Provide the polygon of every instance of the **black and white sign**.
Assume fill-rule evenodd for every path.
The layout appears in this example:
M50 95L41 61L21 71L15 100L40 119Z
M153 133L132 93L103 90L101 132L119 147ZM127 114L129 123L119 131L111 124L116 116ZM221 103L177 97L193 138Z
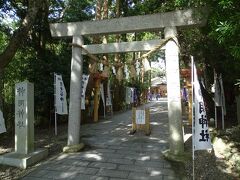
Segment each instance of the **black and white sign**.
M89 75L83 74L82 77L82 85L81 89L82 87L81 92L81 109L84 110L85 110L85 94L89 78Z
M66 91L62 78L62 76L60 75L55 74L55 108L56 108L55 110L57 114L68 114L67 102L66 95Z
M208 122L206 114L206 111L199 82L198 80L196 67L194 63L193 65L193 73L194 91L194 100L195 110L194 115L195 113L195 117L193 120L195 131L193 138L194 138L194 150L212 149L210 134L209 133L208 126Z
M3 117L3 114L1 110L0 111L0 134L6 132L5 121Z
M145 110L136 110L136 124L145 124Z

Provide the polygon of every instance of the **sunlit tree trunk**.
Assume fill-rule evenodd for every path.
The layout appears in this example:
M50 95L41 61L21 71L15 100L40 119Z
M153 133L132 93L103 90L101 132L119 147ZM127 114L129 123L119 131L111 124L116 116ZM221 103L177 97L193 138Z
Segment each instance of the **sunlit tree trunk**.
M96 5L96 12L95 19L97 20L101 20L102 5L102 0L97 0ZM95 44L101 43L100 42L100 37L98 36L94 36L93 40Z
M120 103L118 102L122 101L120 99L120 88L121 82L120 82L116 79L114 79L115 83L113 84L115 84L114 89L114 109L116 110L120 110ZM120 0L116 0L115 10L116 16L116 18L119 18L120 16ZM121 62L120 58L120 54L116 52L114 60L116 64L120 63ZM119 42L120 42L120 36L118 33L115 38L116 40L114 41Z
M23 18L20 26L13 34L13 35L4 51L0 54L0 69L2 69L9 64L9 63L15 55L15 54L20 46L21 46L22 42L27 38L28 34L28 33L32 27L37 17L38 13L42 8L45 3L45 0L36 1L34 0L29 0L28 3L28 10L26 15L24 19Z
M3 93L4 87L4 72L0 70L0 109L3 113L4 96L4 91Z

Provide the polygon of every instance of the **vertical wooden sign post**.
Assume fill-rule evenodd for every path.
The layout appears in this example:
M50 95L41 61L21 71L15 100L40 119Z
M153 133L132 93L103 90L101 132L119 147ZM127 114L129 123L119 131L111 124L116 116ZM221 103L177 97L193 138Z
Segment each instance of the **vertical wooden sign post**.
M150 113L149 108L140 109L134 108L132 108L132 129L130 133L130 134L134 134L137 130L144 130L145 134L146 135L150 135L151 131L150 130Z

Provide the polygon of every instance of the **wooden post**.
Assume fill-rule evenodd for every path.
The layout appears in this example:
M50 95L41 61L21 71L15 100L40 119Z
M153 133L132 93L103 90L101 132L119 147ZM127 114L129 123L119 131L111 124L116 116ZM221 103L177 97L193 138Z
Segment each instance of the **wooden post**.
M149 108L146 108L145 111L145 135L150 135L150 112Z
M192 87L191 83L187 82L188 94L188 117L189 125L192 125Z
M136 120L136 108L133 107L132 110L132 129L130 133L133 134L135 133L137 129Z
M99 101L100 88L100 84L101 80L100 78L97 78L95 82L95 86L94 99L94 122L98 122L98 115Z
M133 107L132 110L132 129L130 133L130 134L134 134L137 130L143 130L145 133L145 135L150 135L151 131L150 133L150 112L149 108L144 108L145 114L145 124L137 124L136 121L136 112L137 108Z

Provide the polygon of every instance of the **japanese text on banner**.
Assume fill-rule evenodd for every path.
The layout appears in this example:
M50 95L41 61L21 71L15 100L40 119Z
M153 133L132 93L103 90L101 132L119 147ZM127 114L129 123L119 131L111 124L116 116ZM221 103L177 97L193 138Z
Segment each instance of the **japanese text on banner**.
M82 74L84 75L82 75L82 79L81 94L81 109L84 110L85 110L85 94L88 82L89 76L89 75Z
M60 75L55 74L55 101L56 113L59 114L68 114L67 103L66 95L66 91L62 78L62 76Z
M212 149L210 148L212 148L210 135L208 129L208 121L207 119L205 107L200 86L198 79L195 64L193 68L194 74L194 96L195 112L194 127L195 125L194 142L194 150Z

